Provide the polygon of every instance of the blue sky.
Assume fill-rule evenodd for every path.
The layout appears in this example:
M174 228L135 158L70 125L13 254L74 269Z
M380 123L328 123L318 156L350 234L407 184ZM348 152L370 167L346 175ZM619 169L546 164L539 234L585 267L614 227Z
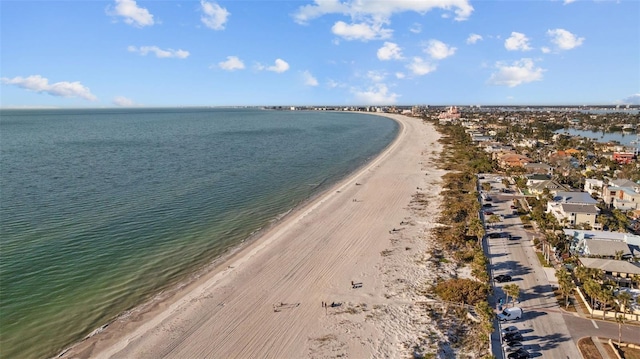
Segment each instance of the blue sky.
M275 1L265 0L203 1L11 1L1 0L0 106L5 108L56 107L299 105L403 105L420 104L447 105L640 104L640 1L547 0L529 1L410 0L384 1L355 0Z

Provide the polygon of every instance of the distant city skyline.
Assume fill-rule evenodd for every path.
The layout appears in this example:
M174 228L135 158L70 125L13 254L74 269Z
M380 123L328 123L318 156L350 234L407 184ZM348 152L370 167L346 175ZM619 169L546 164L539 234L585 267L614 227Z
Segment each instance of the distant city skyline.
M572 105L640 105L640 1L549 0L545 1L470 1L466 0L366 1L317 0L313 1L10 1L2 0L1 83L0 108L75 108L207 106L309 106L325 104L339 106L392 105Z

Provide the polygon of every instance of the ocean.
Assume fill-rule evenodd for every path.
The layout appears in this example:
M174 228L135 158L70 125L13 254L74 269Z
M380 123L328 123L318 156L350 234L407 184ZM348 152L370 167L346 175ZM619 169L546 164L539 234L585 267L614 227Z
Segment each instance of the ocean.
M0 358L41 358L55 355L97 328L162 291L178 284L286 213L349 174L387 146L397 134L398 124L386 118L357 113L244 109L193 108L187 109L2 110L0 117Z

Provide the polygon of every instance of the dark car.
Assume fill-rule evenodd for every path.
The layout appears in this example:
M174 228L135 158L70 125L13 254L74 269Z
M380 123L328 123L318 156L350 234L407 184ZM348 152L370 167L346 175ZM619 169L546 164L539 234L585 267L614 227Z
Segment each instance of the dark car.
M490 203L487 203L483 204L483 207L492 207L492 204Z
M497 232L491 232L493 233L489 233L488 236L490 238L499 238L503 235L501 233Z
M514 342L519 341L520 343L524 339L521 333L517 332L519 333L507 334L503 336L503 341L506 342Z
M484 211L485 215L492 215L495 213L491 211L485 211L485 213Z
M510 275L502 274L501 275L497 275L494 279L496 279L494 280L501 283L505 282L508 282L512 280L512 278Z
M508 354L507 358L512 359L527 359L531 357L530 353L526 350L524 348L520 348L520 349L509 354Z

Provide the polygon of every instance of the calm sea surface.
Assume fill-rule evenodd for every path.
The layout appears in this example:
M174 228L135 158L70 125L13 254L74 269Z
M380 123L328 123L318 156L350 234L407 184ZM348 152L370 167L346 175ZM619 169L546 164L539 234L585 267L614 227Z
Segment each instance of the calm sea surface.
M39 358L53 355L128 309L185 278L287 211L340 179L386 147L397 133L398 125L387 118L353 113L270 111L255 109L139 109L135 110L75 110L1 111L0 121L0 358Z
M604 143L612 141L616 141L623 145L640 148L640 143L637 142L640 137L636 132L598 132L583 130L574 129L562 129L555 132L560 133L567 134L573 136L580 136L593 139L599 142Z

